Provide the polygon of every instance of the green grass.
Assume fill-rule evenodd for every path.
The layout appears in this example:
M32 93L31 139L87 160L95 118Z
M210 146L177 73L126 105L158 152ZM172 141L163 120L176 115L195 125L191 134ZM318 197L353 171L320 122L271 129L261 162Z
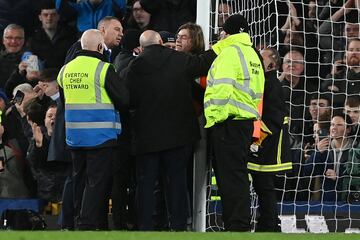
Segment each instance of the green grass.
M226 232L218 233L204 233L182 232L118 232L114 231L108 232L94 232L90 231L86 232L71 232L49 231L35 231L31 232L27 231L0 231L0 240L41 240L45 239L54 240L100 240L104 239L109 240L119 240L123 239L130 240L205 240L217 239L222 240L273 240L304 240L351 240L360 239L360 234L347 234L341 233L319 234L312 234L308 233L304 234L294 234L272 233L232 233Z

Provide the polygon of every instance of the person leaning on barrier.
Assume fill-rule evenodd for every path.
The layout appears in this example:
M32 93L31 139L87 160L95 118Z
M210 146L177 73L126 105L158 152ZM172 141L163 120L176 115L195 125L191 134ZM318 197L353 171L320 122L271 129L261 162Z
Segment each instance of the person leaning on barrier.
M224 226L226 231L250 231L250 204L249 183L247 167L250 146L252 142L253 122L261 117L258 108L263 92L265 79L261 59L251 41L248 24L244 17L238 14L230 16L225 22L221 33L222 39L211 48L218 54L208 74L207 87L205 92L204 103L206 122L205 128L210 128L211 141L215 158L214 168L222 202Z
M286 109L282 86L277 77L277 70L281 64L280 55L274 48L266 48L261 51L265 72L265 83L263 99L263 110L261 120L261 130L260 139L252 144L251 149L250 159L247 165L249 172L251 173L253 186L258 196L259 202L259 208L260 216L256 227L256 231L266 231L268 232L279 231L276 192L274 186L275 173L277 173L292 169L292 166L290 154L289 137L287 134L287 124Z
M66 143L70 148L73 164L75 211L76 227L81 230L102 229L107 229L107 203L111 191L112 171L112 165L116 154L117 137L121 130L120 117L117 110L127 106L129 96L126 88L121 84L113 66L107 63L103 54L104 48L104 38L99 30L91 29L84 32L81 38L82 51L79 51L77 57L62 67L57 79L59 86L63 88L65 100L65 117Z

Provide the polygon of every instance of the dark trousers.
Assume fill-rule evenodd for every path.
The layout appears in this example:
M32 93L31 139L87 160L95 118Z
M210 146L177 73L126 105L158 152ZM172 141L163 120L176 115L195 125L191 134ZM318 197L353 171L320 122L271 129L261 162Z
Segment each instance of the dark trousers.
M59 221L61 228L62 229L73 230L74 228L74 197L73 188L74 190L73 184L73 180L72 176L68 176L66 179L64 186L62 198L62 203L61 212L59 217Z
M159 179L159 175L165 180L164 184L165 188L165 199L169 202L167 202L170 225L171 230L180 231L186 230L186 222L188 214L188 210L189 206L188 202L186 176L186 170L190 152L191 152L191 146L184 146L159 152L144 154L136 156L136 168L137 182L136 201L138 225L139 230L154 230L154 225L152 217L154 209L154 193L153 195L155 181Z
M275 175L272 173L265 173L250 171L253 181L253 186L258 197L259 205L259 211L260 217L258 218L258 222L256 227L256 231L276 232L280 230L278 225L279 221L278 216L277 203L276 192L274 186L274 181Z
M253 121L227 120L225 121L214 125L211 129L211 138L214 155L215 156L214 167L216 177L223 208L222 218L224 222L225 230L230 231L250 231L250 204L249 183L247 165L249 153L250 145L252 141Z
M135 161L130 153L130 144L122 144L117 147L117 156L113 164L114 175L113 180L112 192L111 196L112 200L112 214L114 226L114 229L119 230L133 230L135 227L135 211L134 207L135 201L135 188L136 184L135 179Z
M71 154L73 161L73 169L75 217L75 221L76 227L80 230L97 230L95 229L105 230L109 227L107 225L108 204L111 188L113 174L112 173L112 168L113 160L116 155L115 148L109 148L89 149L83 149L71 150Z

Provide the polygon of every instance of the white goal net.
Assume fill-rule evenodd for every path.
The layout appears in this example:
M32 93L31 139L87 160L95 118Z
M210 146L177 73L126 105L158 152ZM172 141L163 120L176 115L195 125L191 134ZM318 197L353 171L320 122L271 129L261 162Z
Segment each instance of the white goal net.
M205 0L198 0L198 11L197 22L201 25L210 44L216 42L223 22L230 14L241 13L247 19L251 27L251 36L258 49L271 46L278 50L282 59L282 65L278 75L283 84L290 120L289 132L291 143L291 158L293 165L293 171L276 177L279 216L292 215L296 217L298 226L309 230L310 226L306 226L308 215L318 215L324 217L330 231L343 232L347 229L360 228L360 147L359 143L360 101L360 37L359 30L360 0ZM221 218L221 202L217 194L216 180L213 176L210 153L206 160L206 188L195 190L196 195L202 191L206 195L205 214L194 216L195 222L204 217L204 224L200 224L196 229L202 231L218 231L223 229ZM257 215L257 197L255 192L251 190L252 208L252 223L255 227ZM194 207L194 213L202 212L201 207Z

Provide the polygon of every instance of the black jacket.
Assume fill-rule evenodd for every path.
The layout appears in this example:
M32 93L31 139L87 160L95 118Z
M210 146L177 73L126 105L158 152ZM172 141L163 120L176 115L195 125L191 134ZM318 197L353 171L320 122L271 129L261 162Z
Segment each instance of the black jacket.
M140 4L147 12L151 14L151 19L150 21L151 27L149 28L158 31L168 31L174 33L176 33L179 27L183 24L189 22L195 22L196 18L196 0L140 0Z
M343 69L343 70L333 76L330 73L327 77L327 80L322 83L321 88L322 91L329 91L329 87L334 86L338 88L340 90L336 91L332 91L334 96L333 102L333 106L336 107L343 107L345 100L347 95L358 95L360 92L360 72L358 73L350 69L351 70L346 71L346 69Z
M28 41L27 45L27 49L32 52L45 62L45 66L48 68L60 68L63 64L68 50L77 39L76 34L76 30L69 27L63 27L59 26L56 33L52 39L47 35L43 28L38 29L34 34L32 38Z
M287 114L284 95L281 82L278 80L276 71L270 71L265 74L266 79L265 83L263 101L263 105L262 120L272 133L272 135L268 136L262 143L257 153L251 156L250 162L261 165L274 165L278 163L278 156L281 160L281 163L291 162L289 138L288 133L287 125L284 124L284 119ZM278 146L281 146L281 155L278 154ZM272 172L279 172L278 169Z
M191 82L197 77L206 74L212 62L216 56L213 51L209 51L199 57L195 56L191 56L159 45L151 45L146 48L129 66L126 70L125 78L130 92L130 107L133 114L132 119L132 125L134 129L134 134L133 145L135 154L141 154L161 151L193 143L200 138L199 126L195 112L192 104L191 89Z
M12 73L13 71L17 70L17 67L20 61L21 61L21 57L23 53L23 51L22 51L15 53L8 53L5 51L1 51L0 54L0 88L4 88L6 82Z

